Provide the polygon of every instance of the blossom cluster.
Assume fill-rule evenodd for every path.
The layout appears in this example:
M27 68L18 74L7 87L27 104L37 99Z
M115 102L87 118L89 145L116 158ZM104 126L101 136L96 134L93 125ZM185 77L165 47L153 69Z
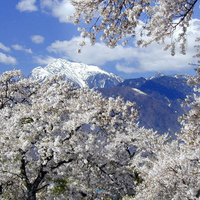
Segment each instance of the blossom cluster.
M138 46L144 47L155 41L158 43L165 43L166 38L171 38L171 43L165 45L164 50L171 49L171 54L175 55L175 43L179 42L181 54L185 54L186 44L186 33L193 13L194 7L198 0L179 0L175 1L167 0L159 0L155 1L151 0L121 0L123 1L115 0L86 0L71 0L71 2L75 8L74 14L69 17L73 19L75 25L77 25L84 20L89 27L88 29L82 27L78 27L78 31L81 31L81 36L84 38L89 36L91 45L94 45L97 40L97 35L100 35L100 39L110 48L116 47L121 40L123 45L127 45L130 40L126 38L134 38ZM180 33L175 34L175 29L181 29ZM80 42L80 46L86 45L84 42Z

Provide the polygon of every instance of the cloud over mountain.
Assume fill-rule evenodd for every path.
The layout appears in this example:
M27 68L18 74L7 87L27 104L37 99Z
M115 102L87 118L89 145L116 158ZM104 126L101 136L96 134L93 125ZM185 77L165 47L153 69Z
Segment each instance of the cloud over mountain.
M98 42L92 47L89 43L89 39L85 38L86 46L82 47L81 53L77 53L77 49L79 48L78 43L84 39L80 37L74 37L70 40L58 40L54 42L49 46L47 48L48 51L57 55L57 57L62 57L74 61L79 62L83 62L89 64L99 65L100 66L105 64L108 62L115 62L115 66L117 70L127 73L139 73L157 71L161 71L165 72L170 71L177 71L186 70L191 67L187 64L195 61L193 57L196 53L194 48L196 35L198 30L198 24L200 21L196 19L191 22L191 26L188 30L188 42L187 51L186 55L182 55L177 51L175 56L171 56L170 51L163 51L162 49L163 45L159 45L155 43L150 44L147 48L136 48L133 46L125 46L119 45L113 49L109 49L104 43Z

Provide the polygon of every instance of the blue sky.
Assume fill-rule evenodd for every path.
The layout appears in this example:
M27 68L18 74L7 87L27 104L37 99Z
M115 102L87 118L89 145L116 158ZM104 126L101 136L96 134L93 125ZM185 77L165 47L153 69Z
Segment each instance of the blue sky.
M16 69L21 69L24 74L28 75L32 69L38 66L45 66L57 58L61 58L76 62L82 62L88 64L99 66L101 69L112 72L125 78L146 77L153 76L158 70L168 75L177 73L186 74L194 74L193 67L187 64L195 61L192 57L195 53L194 48L195 42L195 38L200 35L200 22L199 5L197 5L195 14L188 32L187 54L184 56L178 53L172 58L169 51L166 52L162 50L162 47L154 43L146 48L135 48L133 42L128 46L124 47L120 45L113 49L110 49L104 45L104 43L98 42L93 46L87 45L82 49L82 53L77 52L78 47L78 42L82 41L80 34L77 30L78 26L73 25L68 19L68 15L72 14L73 8L68 0L0 0L0 75L5 71Z

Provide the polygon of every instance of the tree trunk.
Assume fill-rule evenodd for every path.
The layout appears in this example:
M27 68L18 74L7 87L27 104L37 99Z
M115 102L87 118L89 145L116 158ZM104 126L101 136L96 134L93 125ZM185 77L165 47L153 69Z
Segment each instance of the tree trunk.
M36 200L36 192L31 190L28 190L27 195L27 196L26 200Z

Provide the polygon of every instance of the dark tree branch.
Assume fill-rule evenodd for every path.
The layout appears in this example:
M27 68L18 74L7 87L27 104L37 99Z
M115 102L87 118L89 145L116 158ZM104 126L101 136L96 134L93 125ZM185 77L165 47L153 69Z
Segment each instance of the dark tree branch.
M190 12L194 7L198 0L195 0L191 5L191 7L186 11L188 12L184 13L178 23L176 23L176 25L172 28L176 29L176 28L180 23L181 25L181 21L182 23L188 14L189 12L190 14Z
M27 188L30 187L30 182L27 175L26 170L26 164L27 164L25 160L25 155L24 157L25 153L26 152L21 151L22 156L21 161L21 167L20 167L22 178L23 180L24 178L25 182Z
M41 166L37 177L33 183L31 184L32 186L32 190L36 192L38 189L39 184L41 183L47 173L48 172L43 170L43 166Z
M71 158L72 159L70 159L67 161L61 161L59 162L55 165L50 168L53 170L59 168L61 165L69 163L75 160Z

